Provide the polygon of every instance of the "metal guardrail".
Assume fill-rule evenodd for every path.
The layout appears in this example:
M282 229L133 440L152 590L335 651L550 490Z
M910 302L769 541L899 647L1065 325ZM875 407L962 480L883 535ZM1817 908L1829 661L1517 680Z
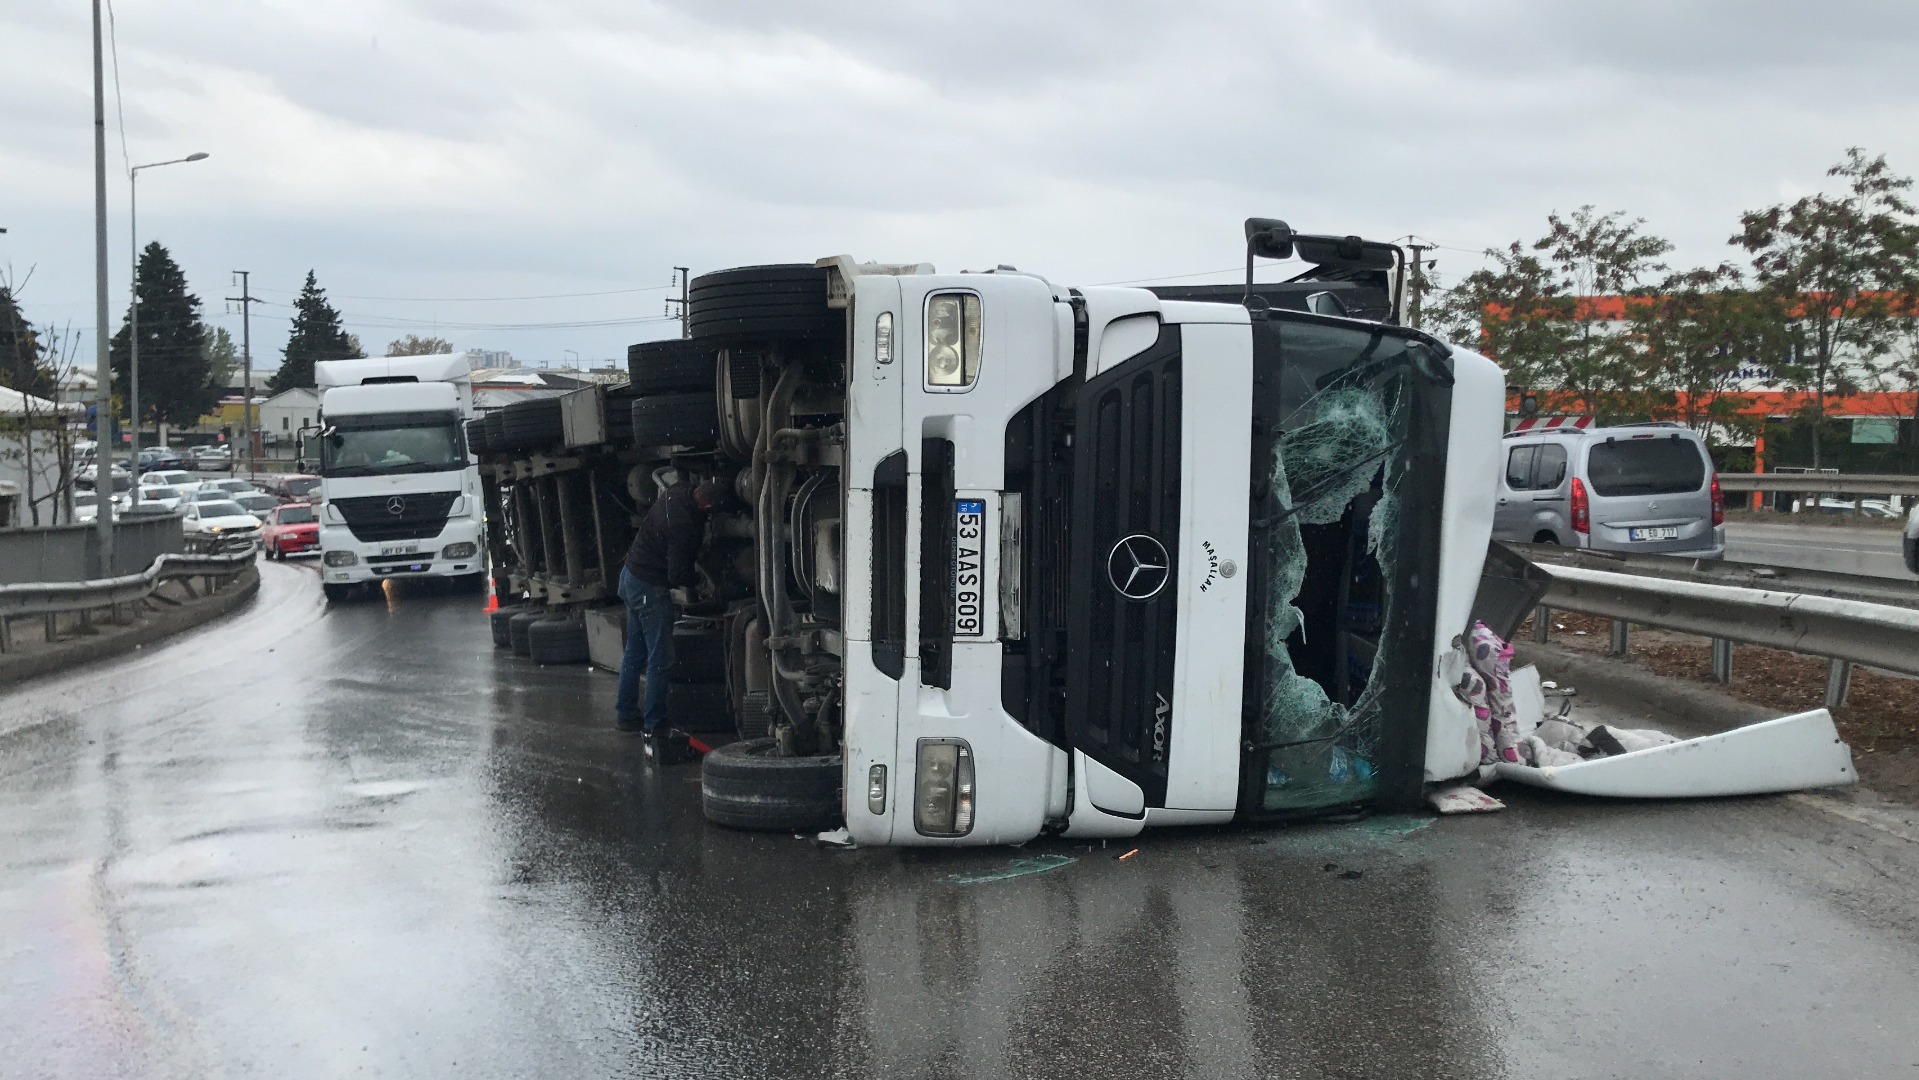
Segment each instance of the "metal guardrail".
M1810 473L1718 474L1721 490L1726 493L1745 492L1838 493L1861 495L1886 495L1919 496L1919 475L1901 474L1848 474Z
M102 579L62 582L39 582L0 586L0 652L12 651L11 620L21 617L41 617L48 620L48 641L57 637L52 620L60 615L114 608L148 598L162 581L201 578L209 589L241 572L256 561L258 547L250 542L244 549L217 554L160 554L144 572Z
M1753 589L1854 600L1919 610L1919 577L1911 580L1710 559L1565 547L1546 544L1508 544L1535 564L1549 568L1567 566L1668 580L1740 586Z

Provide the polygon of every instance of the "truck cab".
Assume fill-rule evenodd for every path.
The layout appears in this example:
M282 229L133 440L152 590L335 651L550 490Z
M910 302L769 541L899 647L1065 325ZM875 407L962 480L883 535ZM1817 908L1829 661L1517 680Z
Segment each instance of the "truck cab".
M540 473L553 448L490 455L508 539L500 551L543 549L551 565L612 565L610 552L573 554L564 503L587 539L632 496L635 518L663 478L720 482L738 498L712 515L702 576L681 629L711 635L738 741L708 754L701 781L706 815L724 825L795 830L841 822L859 844L938 846L1019 842L1043 834L1119 838L1149 827L1305 817L1365 804L1412 805L1427 782L1468 774L1480 761L1473 714L1451 693L1488 549L1504 381L1490 360L1398 324L1402 253L1350 237L1295 237L1280 222L1249 221L1248 284L1194 289L1076 288L1008 268L959 274L845 258L717 271L690 283L687 340L634 346L630 414L621 440L567 462L572 488ZM1251 257L1283 250L1313 264L1293 282L1252 286Z
M464 422L471 413L470 381L464 356L442 355L333 361L314 365L322 394L319 429L311 433L304 454L317 462L322 485L319 539L323 587L329 600L340 600L357 587L397 577L451 578L478 585L486 576L482 540L484 512L476 467L465 443Z

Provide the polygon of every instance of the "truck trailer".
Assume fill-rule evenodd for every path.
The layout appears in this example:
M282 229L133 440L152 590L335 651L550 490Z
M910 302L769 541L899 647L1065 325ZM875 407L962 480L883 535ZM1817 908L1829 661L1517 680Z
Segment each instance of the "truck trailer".
M321 400L317 431L305 432L302 457L315 460L322 480L319 539L323 588L328 601L341 600L357 589L398 577L448 578L478 588L487 575L482 537L484 508L477 467L464 438L464 422L473 415L469 367L464 355L443 354L327 361L314 364Z
M736 739L706 755L701 792L707 818L736 828L845 829L860 844L941 846L1022 842L1036 836L1125 837L1149 826L1280 820L1419 800L1424 784L1473 773L1481 755L1473 713L1453 694L1487 559L1505 387L1493 362L1402 324L1404 253L1357 237L1298 236L1281 221L1248 221L1246 282L1228 287L1073 287L1005 266L971 274L839 258L711 272L690 282L687 339L632 346L629 386L513 406L468 426L482 459L497 589L518 601L494 616L495 640L547 660L585 658L596 609L613 603L621 559L637 518L664 483L720 481L737 497L711 515L697 588L675 635L674 724L716 716ZM1254 256L1303 259L1309 269L1285 283L1253 284Z

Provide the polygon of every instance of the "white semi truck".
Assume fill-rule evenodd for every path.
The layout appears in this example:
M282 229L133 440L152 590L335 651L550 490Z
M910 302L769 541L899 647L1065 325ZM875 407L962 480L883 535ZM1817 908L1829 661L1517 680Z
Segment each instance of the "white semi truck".
M1412 806L1427 783L1472 773L1480 759L1474 715L1453 694L1487 559L1505 388L1491 361L1398 324L1403 253L1356 237L1301 237L1276 220L1248 221L1247 285L1228 288L1074 288L1009 268L961 274L840 259L708 273L690 285L690 340L634 345L630 399L600 395L604 442L561 439L559 418L502 416L502 432L481 425L488 482L506 527L495 540L503 587L527 601L494 617L500 644L560 642L575 610L608 600L632 525L662 481L720 479L739 499L712 515L699 588L676 636L675 724L709 701L742 737L706 756L701 783L706 816L729 826L795 830L842 823L862 845L1013 844L1045 833L1122 838L1149 826L1292 818L1364 804ZM1251 285L1254 255L1305 259L1306 273L1279 285Z
M314 364L321 399L318 431L310 433L304 455L315 459L322 480L319 540L324 593L330 601L342 599L355 588L397 577L448 577L477 585L484 581L483 504L477 469L465 443L464 422L473 415L469 366L464 356L445 354L342 360Z

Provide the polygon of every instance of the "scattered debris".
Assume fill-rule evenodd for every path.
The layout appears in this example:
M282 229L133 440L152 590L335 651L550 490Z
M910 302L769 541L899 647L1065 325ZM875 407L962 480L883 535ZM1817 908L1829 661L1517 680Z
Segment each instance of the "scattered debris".
M848 830L843 827L836 829L819 833L816 837L816 842L822 845L846 848L854 847L855 843Z
M1466 784L1455 784L1433 789L1427 793L1427 800L1441 815L1478 812L1489 812L1504 809L1504 803L1476 787Z
M1123 861L1138 854L1139 848L1133 848L1120 855L1116 856L1116 861Z

